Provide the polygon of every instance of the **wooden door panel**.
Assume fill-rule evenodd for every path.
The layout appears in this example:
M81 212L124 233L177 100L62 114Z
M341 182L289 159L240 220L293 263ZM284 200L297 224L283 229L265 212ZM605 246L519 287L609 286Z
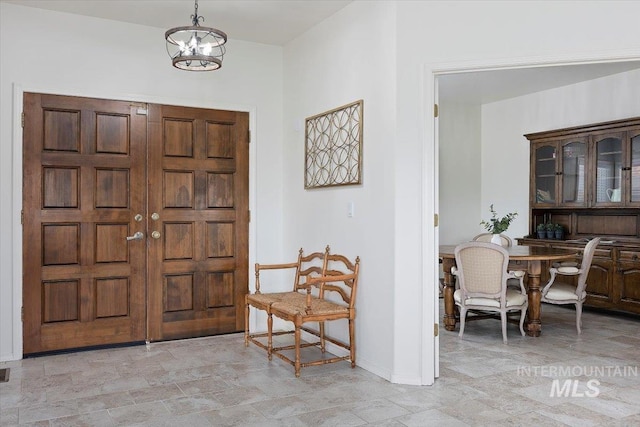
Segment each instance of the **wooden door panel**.
M209 335L244 330L243 299L248 289L248 113L153 105L146 108L129 102L26 93L24 99L23 254L24 354L97 345ZM142 240L126 240L140 230L146 237ZM153 230L161 233L151 238Z
M24 99L25 125L23 147L23 209L24 213L23 250L24 354L62 349L145 340L145 242L127 242L125 237L145 227L133 220L135 213L145 214L145 182L146 116L136 114L137 108L127 102L26 93Z
M158 214L158 220L150 223L151 230L160 232L160 237L150 242L149 255L149 340L157 340L240 331L244 329L243 299L248 289L248 117L246 113L165 106L151 106L149 118L150 147L163 147L149 152L149 210Z

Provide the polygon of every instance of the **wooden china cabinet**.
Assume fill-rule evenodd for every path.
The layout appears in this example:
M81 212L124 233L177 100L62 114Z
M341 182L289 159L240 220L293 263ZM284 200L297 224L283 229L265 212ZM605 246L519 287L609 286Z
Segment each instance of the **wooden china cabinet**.
M619 311L640 314L640 117L628 119L528 134L524 136L530 141L530 189L529 236L517 240L520 245L543 246L576 249L583 249L588 239L599 235L602 240L596 251L587 282L587 305ZM539 239L535 237L538 224L559 223L564 229L564 240ZM548 272L541 279L543 285L548 278Z

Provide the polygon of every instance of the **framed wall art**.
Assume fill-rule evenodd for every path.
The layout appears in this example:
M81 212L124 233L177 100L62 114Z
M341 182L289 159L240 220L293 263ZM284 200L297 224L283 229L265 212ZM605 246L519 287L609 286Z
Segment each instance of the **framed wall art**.
M305 123L305 178L304 183L305 189L362 184L362 174L363 109L363 100L360 100L308 118Z

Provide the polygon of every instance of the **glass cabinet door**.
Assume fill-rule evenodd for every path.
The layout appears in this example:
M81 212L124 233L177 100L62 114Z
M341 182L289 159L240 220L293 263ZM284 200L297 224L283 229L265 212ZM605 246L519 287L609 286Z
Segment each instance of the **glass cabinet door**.
M583 141L573 141L562 145L562 192L561 199L563 204L572 204L585 205L586 161L587 144Z
M640 203L640 134L635 135L631 134L631 150L630 148L631 155L631 166L630 170L631 176L631 188L630 201L633 203Z
M537 204L556 204L556 155L557 147L555 143L551 145L540 145L535 148L534 158L535 160L535 200Z
M622 170L623 166L622 145L622 138L617 136L604 136L595 141L596 147L596 171L595 200L596 204L611 204L618 205L622 203Z

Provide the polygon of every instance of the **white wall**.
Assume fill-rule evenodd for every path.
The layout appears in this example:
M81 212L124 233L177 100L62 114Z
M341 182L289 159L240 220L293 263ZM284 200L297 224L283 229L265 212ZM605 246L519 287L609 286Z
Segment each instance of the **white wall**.
M469 240L479 233L479 218L476 214L479 209L481 201L481 180L482 176L481 163L481 110L480 105L461 104L448 104L444 102L439 102L439 182L439 234L440 244L448 244L452 245Z
M482 207L489 206L492 202L508 211L516 210L520 214L507 233L512 237L520 237L528 234L529 141L522 135L529 133L583 125L640 116L640 70L635 70L585 82L498 102L482 105ZM483 209L482 214L488 218L487 209ZM502 156L510 161L500 161ZM495 173L498 166L502 173Z
M13 106L14 85L18 85L24 90L117 99L124 99L211 108L230 108L250 112L253 140L251 150L251 188L252 230L251 256L258 259L282 254L282 101L282 48L273 46L230 40L222 69L214 72L200 73L181 71L172 67L165 48L164 29L140 26L0 3L0 192L5 200L0 209L0 267L3 279L0 283L0 361L21 357L21 326L18 321L21 302L21 229L19 219L21 204L21 141L13 141L14 109L21 108L21 99ZM17 198L11 203L12 188L17 188Z
M395 6L386 2L355 2L284 47L284 134L285 138L284 161L284 230L285 250L292 253L301 246L308 250L319 250L330 243L332 251L352 257L359 255L362 261L357 303L356 339L358 365L385 378L391 378L393 361L393 302L394 215L395 97ZM363 185L304 190L304 119L360 99L364 99L363 164ZM347 204L353 201L355 208L355 217L347 218ZM339 325L338 335L347 329Z

